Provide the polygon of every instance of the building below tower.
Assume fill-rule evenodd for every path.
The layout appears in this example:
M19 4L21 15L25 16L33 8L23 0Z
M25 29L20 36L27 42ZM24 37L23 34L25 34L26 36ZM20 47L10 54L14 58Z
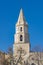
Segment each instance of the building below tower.
M30 38L29 40L30 36L29 38L28 27L28 23L27 23L23 13L23 10L21 8L20 12L17 23L16 24L16 30L14 36L15 42L14 40L13 49L12 51L12 48L9 48L8 54L0 52L0 65L43 65L43 52L32 52L30 49L30 44L31 46L30 42ZM11 52L13 51L13 53Z

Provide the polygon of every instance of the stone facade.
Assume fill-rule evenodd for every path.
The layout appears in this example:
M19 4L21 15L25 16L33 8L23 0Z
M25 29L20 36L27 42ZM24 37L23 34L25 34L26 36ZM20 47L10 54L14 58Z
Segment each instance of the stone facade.
M14 58L15 62L14 60L15 65L43 65L43 55L42 57L43 53L41 52L42 53L38 52L31 52L30 49L30 42L28 30L28 25L23 14L23 12L21 8L18 20L16 24L16 32L14 36L15 41L13 45L13 54Z
M28 25L23 14L23 12L21 8L18 20L16 24L16 31L14 37L15 40L13 46L13 55L11 57L11 55L0 52L0 65L39 65L43 65L43 52L31 52L30 47L30 42L28 30ZM7 61L6 62L6 60L7 60ZM5 63L6 64L4 64L4 63Z
M18 20L16 24L16 32L14 36L15 40L14 45L13 44L14 52L13 50L14 54L17 52L18 48L20 48L21 47L24 51L25 49L26 53L29 53L30 49L30 47L29 37L28 30L28 25L26 21L25 20L22 9L21 8L20 14Z

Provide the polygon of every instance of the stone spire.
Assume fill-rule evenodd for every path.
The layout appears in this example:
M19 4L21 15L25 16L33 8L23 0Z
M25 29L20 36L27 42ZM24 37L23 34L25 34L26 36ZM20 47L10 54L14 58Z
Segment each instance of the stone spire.
M21 8L20 12L17 23L16 25L22 24L26 24L27 26L27 23L24 16L22 8Z
M28 31L28 24L26 22L25 18L23 14L23 10L21 8L20 12L17 23L16 24L16 31L14 37L15 41L14 39L14 44L13 49L14 49L13 53L16 54L14 56L17 54L19 56L18 54L20 53L17 53L17 50L21 49L20 48L26 51L26 53L29 53L30 49L30 44Z

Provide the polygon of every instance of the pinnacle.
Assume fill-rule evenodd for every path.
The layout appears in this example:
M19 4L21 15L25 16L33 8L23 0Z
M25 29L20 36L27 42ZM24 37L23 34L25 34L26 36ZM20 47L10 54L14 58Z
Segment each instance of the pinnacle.
M18 20L19 20L19 21L24 19L23 11L22 8L21 8Z
M23 13L23 9L21 7L20 12Z
M23 9L21 7L20 14L24 15L23 14Z
M23 13L23 9L21 7L20 13L18 18L17 25L22 23L23 24L27 24Z

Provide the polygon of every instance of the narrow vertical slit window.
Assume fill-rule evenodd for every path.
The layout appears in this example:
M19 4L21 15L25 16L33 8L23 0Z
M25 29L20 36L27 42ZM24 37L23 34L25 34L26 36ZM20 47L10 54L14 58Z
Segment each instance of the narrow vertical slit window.
M20 27L20 31L22 32L22 27Z
M23 37L24 36L20 35L20 41L23 41Z

